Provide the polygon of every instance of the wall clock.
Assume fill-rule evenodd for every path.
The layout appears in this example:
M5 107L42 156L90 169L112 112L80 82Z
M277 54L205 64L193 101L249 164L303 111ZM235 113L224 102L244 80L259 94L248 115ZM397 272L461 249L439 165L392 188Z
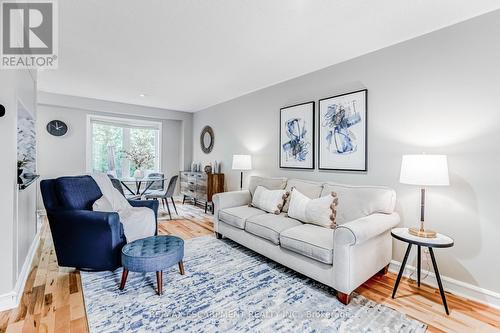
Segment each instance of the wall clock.
M49 134L50 134L57 137L65 135L67 133L68 129L67 125L62 121L58 120L52 120L47 124L46 128Z

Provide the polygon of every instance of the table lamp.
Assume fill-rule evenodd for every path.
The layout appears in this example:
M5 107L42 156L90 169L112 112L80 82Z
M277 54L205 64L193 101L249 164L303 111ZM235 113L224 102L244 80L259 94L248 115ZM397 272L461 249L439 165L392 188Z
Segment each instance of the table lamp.
M424 228L425 206L425 186L445 186L449 185L449 180L447 159L446 155L433 155L421 154L419 155L403 155L402 160L400 178L400 183L414 185L420 185L421 190L420 228L409 228L409 233L415 236L427 238L436 238L436 232L431 230L427 230Z
M251 160L251 156L249 155L233 155L232 168L233 170L237 170L241 171L240 180L240 190L242 189L243 185L243 171L246 170L251 170L252 166Z

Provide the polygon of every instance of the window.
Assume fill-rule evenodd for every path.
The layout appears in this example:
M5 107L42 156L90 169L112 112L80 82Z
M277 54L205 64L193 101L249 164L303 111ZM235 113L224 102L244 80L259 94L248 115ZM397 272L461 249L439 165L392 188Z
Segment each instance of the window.
M91 172L103 172L110 173L119 178L124 177L132 177L137 167L135 163L126 158L126 152L133 154L150 155L154 157L142 165L141 169L145 171L156 171L160 170L160 145L161 123L131 119L126 119L110 117L94 116L88 116L87 165L87 169Z

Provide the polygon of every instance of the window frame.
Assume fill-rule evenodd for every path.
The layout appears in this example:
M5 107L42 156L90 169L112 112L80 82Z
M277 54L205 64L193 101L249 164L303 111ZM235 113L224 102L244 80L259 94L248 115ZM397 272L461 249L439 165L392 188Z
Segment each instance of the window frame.
M93 173L92 157L93 153L92 130L93 123L100 123L124 128L124 134L127 128L129 133L130 133L130 128L149 128L158 130L158 135L155 155L158 157L155 160L155 169L161 172L162 168L162 121L148 120L133 118L118 117L93 114L87 114L86 125L86 173ZM130 141L130 134L129 134L127 140L124 135L123 143L125 146L126 141ZM125 163L130 171L129 161Z

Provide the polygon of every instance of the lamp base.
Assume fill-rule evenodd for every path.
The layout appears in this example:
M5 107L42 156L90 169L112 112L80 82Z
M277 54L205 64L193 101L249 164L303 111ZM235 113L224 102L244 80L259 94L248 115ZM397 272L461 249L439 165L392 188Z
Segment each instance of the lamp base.
M418 237L427 238L436 238L436 232L432 230L426 230L418 228L409 228L409 232L410 234Z

